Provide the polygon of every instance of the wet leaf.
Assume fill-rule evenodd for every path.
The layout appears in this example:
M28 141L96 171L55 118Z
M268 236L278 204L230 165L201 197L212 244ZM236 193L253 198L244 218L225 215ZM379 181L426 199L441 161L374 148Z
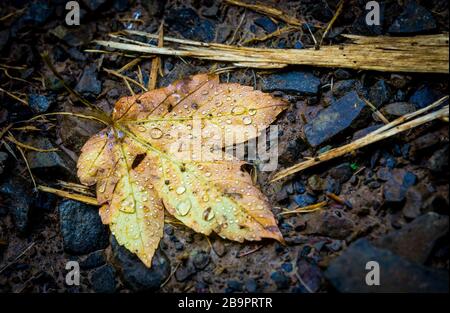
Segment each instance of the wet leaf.
M83 147L78 163L78 175L82 184L96 186L102 222L109 225L118 242L134 253L149 267L154 253L163 234L164 208L173 216L195 231L208 235L214 232L222 237L241 242L245 240L259 240L263 238L272 238L279 241L283 240L270 209L267 199L253 183L250 175L241 169L244 162L224 153L224 148L231 143L241 143L257 137L276 117L286 107L283 102L250 87L237 84L221 84L215 75L200 74L176 82L165 88L150 91L140 95L122 98L116 103L112 118L112 126L91 137Z

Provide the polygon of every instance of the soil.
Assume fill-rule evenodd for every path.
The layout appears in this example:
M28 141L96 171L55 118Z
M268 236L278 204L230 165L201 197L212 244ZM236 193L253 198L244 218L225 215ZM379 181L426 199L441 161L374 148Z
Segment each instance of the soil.
M240 244L212 236L208 238L178 224L166 224L158 253L152 270L145 269L140 262L117 245L107 229L103 229L96 214L80 214L97 208L68 201L51 194L34 191L31 179L18 147L2 136L0 146L0 292L30 293L65 292L299 292L364 291L364 268L360 267L361 256L380 257L381 268L389 272L401 273L393 286L379 287L378 291L429 291L448 292L448 222L449 206L448 183L448 122L435 121L274 183L268 183L271 173L258 172L257 182L271 204L286 245L269 240ZM82 113L85 109L78 98L68 93L42 59L41 54L47 52L51 62L67 84L104 111L111 112L115 101L131 93L122 80L107 73L103 69L119 69L130 60L120 55L95 53L85 50L101 48L90 42L94 39L109 39L107 34L127 28L155 33L163 20L165 36L239 45L252 37L260 37L284 25L255 12L212 0L191 1L157 0L126 1L118 0L81 0L81 26L65 25L65 1L40 1L6 0L0 9L0 128L42 113L66 111ZM291 105L277 118L279 145L279 168L286 168L329 148L345 144L382 124L373 113L367 110L343 116L342 124L332 124L317 144L305 130L305 125L317 123L318 114L328 114L336 103L344 106L349 96L369 99L391 120L398 116L423 107L448 93L448 75L437 74L391 73L305 67L289 67L273 71L241 69L220 76L221 80L254 86L286 100ZM60 188L59 180L78 183L75 165L80 149L86 140L101 128L95 122L53 115L37 129L9 129L18 141L43 149L58 148L58 152L37 152L22 147L37 183ZM364 1L350 0L323 44L345 43L341 33L365 35L410 35L448 32L448 7L446 1L411 1L406 6L400 1L381 1L383 12L382 26L371 28L364 23ZM330 22L339 1L264 1L267 5L279 8L307 21L313 34L320 39L320 30L312 25ZM226 65L191 59L162 57L164 77L158 80L158 86L165 86L177 79ZM302 49L315 47L307 26L251 46ZM286 208L290 209L324 201L330 201L324 209L308 214L278 215ZM80 285L66 284L67 262L72 260L80 263ZM148 79L151 60L144 58L139 67L145 83ZM426 280L427 290L412 286L415 277ZM138 67L123 73L136 80ZM330 200L326 193L334 193L342 199L340 203ZM26 105L1 90L5 90L25 100ZM406 22L391 28L400 16Z

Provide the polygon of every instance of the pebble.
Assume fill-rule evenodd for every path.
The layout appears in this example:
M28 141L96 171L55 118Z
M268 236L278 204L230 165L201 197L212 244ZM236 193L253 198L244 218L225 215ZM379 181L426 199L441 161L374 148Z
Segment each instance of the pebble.
M114 293L116 289L116 285L115 270L111 265L107 264L100 267L96 269L91 273L90 280L92 287L96 293Z
M154 291L159 290L161 285L168 277L171 271L171 266L168 258L159 248L153 256L151 268L147 268L136 256L123 247L119 245L113 236L111 243L113 253L114 265L116 269L120 274L122 281L135 292L140 291Z
M353 91L338 100L328 107L320 111L316 117L309 123L305 125L304 132L307 140L311 146L315 147L327 141L348 128L354 126L366 105L359 97L356 92Z
M291 72L279 73L266 76L263 80L262 85L262 90L268 92L281 91L290 93L290 92L298 94L312 95L317 94L320 83L320 79L309 72L293 71Z
M275 283L278 290L285 290L289 288L290 287L291 279L285 274L281 271L275 271L270 276L273 282Z
M336 289L337 291L345 293L438 293L448 293L449 287L449 277L447 271L440 271L428 268L416 263L411 262L387 250L376 247L366 239L360 239L349 246L339 257L332 260L325 272L325 276ZM380 285L368 285L364 279L367 275L366 264L375 260L378 262L380 269Z
M64 200L58 206L61 234L63 238L63 245L66 252L73 254L86 254L104 248L108 245L108 240L109 234L106 226L102 224L98 211L96 207L72 200Z
M432 14L426 9L414 1L408 1L402 13L398 16L390 27L389 26L388 32L392 34L401 34L418 33L423 32L430 31L436 28L436 22Z
M50 102L48 98L46 96L42 95L34 94L34 93L29 95L28 99L28 103L32 110L36 113L44 113L48 110L50 106Z

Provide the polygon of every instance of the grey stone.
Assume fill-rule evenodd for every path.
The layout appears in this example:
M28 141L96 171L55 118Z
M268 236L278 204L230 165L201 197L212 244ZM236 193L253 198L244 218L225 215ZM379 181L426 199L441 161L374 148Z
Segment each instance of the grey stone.
M332 260L329 266L325 272L325 276L339 292L354 293L444 293L448 293L449 287L449 278L448 271L441 271L430 269L418 264L410 262L398 256L387 250L377 248L365 239L360 239L351 245L338 257ZM367 273L366 264L371 261L375 261L379 264L380 272L380 285L369 285L365 282Z
M268 92L278 91L291 92L299 94L307 94L311 95L317 93L320 83L320 79L315 76L311 73L298 71L292 71L294 72L289 72L277 74L273 74L268 76L263 79L262 90Z
M304 127L304 131L307 140L311 146L315 147L325 142L350 127L354 124L366 106L364 102L359 97L356 92L350 92L338 100L328 107L320 111L314 119Z

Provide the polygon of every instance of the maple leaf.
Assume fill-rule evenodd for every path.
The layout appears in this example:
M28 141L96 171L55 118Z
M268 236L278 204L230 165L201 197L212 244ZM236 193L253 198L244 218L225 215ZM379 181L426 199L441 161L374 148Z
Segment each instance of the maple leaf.
M232 130L235 145L257 137L276 117L287 106L283 101L249 87L233 83L221 84L217 75L198 74L189 78L177 81L167 87L120 99L113 110L111 126L92 136L83 147L77 164L79 180L86 185L96 185L97 199L100 205L100 215L103 223L108 224L118 243L137 255L146 266L150 268L153 255L163 234L164 218L164 209L187 226L200 233L208 235L215 231L221 237L240 242L268 238L283 241L267 199L253 183L249 174L241 169L245 162L229 156L224 159L222 152L227 143L226 134Z

